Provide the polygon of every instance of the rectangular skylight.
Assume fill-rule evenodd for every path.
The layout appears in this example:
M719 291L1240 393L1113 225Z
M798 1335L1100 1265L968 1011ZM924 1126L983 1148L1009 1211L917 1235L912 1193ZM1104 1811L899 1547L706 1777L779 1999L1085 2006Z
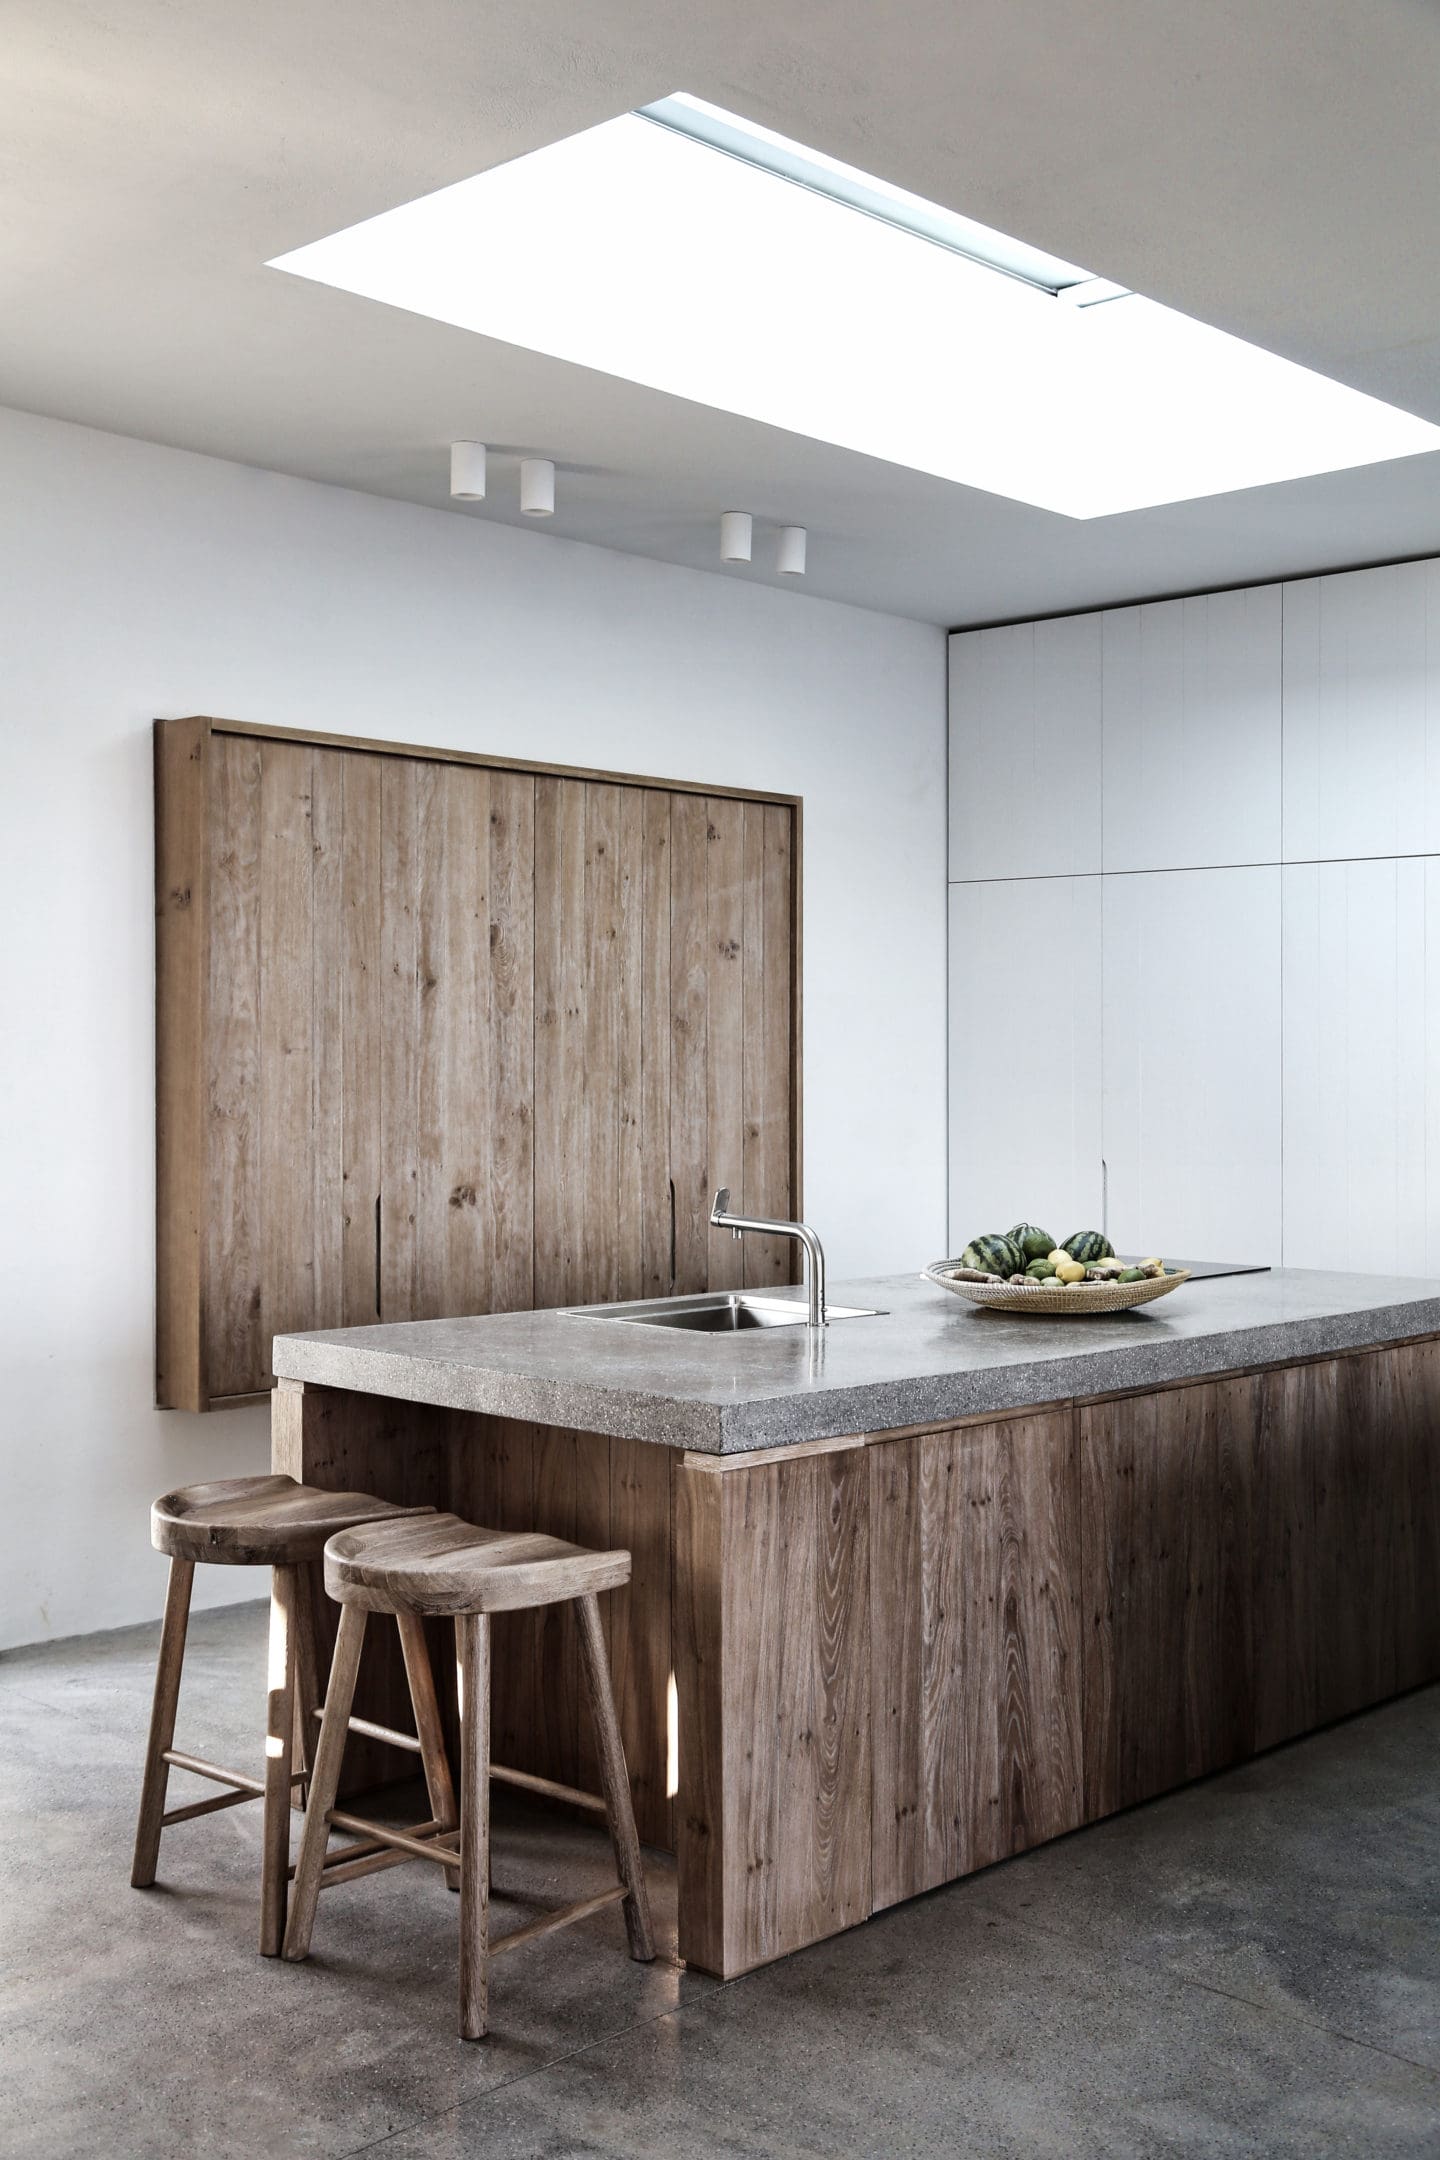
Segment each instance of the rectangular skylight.
M676 94L276 258L273 267L689 400L1078 519L1114 514L1440 449L1440 428L701 102Z

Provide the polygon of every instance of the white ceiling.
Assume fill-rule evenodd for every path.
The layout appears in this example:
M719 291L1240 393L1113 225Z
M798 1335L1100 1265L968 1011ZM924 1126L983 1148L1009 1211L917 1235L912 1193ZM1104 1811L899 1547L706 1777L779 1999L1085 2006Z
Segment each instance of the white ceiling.
M940 622L972 623L1440 550L1440 455L1082 524L737 419L265 270L267 258L616 113L682 88L1440 422L1440 163L1435 154L1440 12L1424 0L982 0L914 0L888 11L853 0L588 0L346 0L6 0L0 11L0 403L422 503L447 504L448 441L460 435L555 457L561 468L555 532L742 577L716 563L716 517L727 506L811 528L809 591ZM501 456L489 502L454 514L521 522Z

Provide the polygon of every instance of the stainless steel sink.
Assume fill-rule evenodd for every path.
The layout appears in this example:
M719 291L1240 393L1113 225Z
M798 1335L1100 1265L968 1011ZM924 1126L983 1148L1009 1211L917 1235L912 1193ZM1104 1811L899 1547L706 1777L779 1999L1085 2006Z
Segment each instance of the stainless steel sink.
M808 1317L806 1304L739 1293L709 1293L644 1302L566 1309L561 1316L612 1321L705 1333L726 1333L777 1327L805 1327ZM877 1316L877 1309L827 1306L828 1320Z

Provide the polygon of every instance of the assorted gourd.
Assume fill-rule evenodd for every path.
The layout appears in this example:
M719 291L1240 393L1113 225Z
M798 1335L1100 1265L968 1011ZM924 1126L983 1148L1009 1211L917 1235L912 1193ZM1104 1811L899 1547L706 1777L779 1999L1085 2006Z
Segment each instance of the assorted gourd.
M1045 1230L1023 1221L1004 1234L986 1233L971 1240L961 1257L958 1272L969 1277L1002 1281L1018 1287L1032 1286L1071 1287L1085 1283L1129 1283L1166 1276L1167 1269L1158 1257L1130 1267L1115 1257L1112 1245L1100 1231L1077 1231L1058 1246Z

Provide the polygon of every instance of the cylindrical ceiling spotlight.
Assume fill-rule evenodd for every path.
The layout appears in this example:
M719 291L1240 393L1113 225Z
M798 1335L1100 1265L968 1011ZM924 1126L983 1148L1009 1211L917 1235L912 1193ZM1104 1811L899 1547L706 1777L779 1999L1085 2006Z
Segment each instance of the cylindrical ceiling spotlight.
M520 507L523 514L534 517L553 516L555 508L555 466L552 460L534 458L526 458L520 464Z
M464 501L480 501L486 497L487 469L486 444L473 441L458 441L451 444L450 491L452 499Z
M797 526L784 526L779 531L777 553L777 570L780 575L803 576L806 570L807 529Z
M722 514L720 525L720 559L727 563L749 563L752 558L753 523L751 514L740 511L728 511Z

